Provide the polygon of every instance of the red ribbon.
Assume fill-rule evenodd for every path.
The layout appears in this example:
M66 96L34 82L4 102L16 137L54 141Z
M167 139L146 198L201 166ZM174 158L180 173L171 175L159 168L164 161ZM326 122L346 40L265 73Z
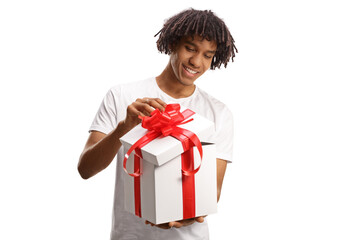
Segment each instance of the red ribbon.
M134 192L135 210L135 215L142 217L141 210L141 197L140 180L140 176L136 177L134 177ZM134 154L134 170L139 169L141 169L141 163L140 158L142 158L141 150L138 147L136 150L135 148L136 154L135 156Z
M187 175L182 175L182 181L183 203L183 219L194 218L195 216L195 175L185 176ZM182 169L193 170L194 168L194 161L192 161L193 157L193 148L190 148L190 149L181 154Z
M202 162L202 147L200 141L196 135L190 131L177 126L190 122L194 119L187 119L195 113L188 109L180 113L180 104L168 104L163 112L157 109L152 112L150 117L140 117L142 120L142 127L149 130L146 134L133 144L126 154L123 163L123 168L126 173L134 178L135 215L141 217L140 185L141 167L140 169L141 148L159 136L172 136L181 141L184 151L181 155L182 161L182 172L183 178L182 182L183 186L183 213L184 219L195 217L195 188L194 175L199 171L201 164L194 170L193 155L193 147L196 146L200 154L200 159ZM126 168L126 163L130 155L135 149L134 162L134 173L129 173Z

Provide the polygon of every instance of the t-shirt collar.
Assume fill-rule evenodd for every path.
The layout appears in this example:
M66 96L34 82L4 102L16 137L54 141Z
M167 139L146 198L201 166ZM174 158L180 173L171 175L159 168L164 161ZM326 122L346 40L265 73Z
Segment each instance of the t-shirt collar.
M156 90L159 94L160 96L164 98L166 102L175 102L180 103L184 102L189 101L195 97L198 93L198 88L195 84L195 89L193 93L190 96L182 98L174 98L169 95L163 91L162 91L158 85L155 76L153 79Z

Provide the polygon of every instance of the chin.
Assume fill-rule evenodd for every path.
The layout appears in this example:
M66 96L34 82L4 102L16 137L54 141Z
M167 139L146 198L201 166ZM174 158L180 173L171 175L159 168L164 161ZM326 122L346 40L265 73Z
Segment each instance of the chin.
M187 74L180 74L179 80L182 84L186 86L190 86L194 85L194 82L201 76L200 72L197 76L194 76L190 77L185 75Z
M186 86L190 86L194 85L194 83L197 78L195 79L180 78L179 82L183 85Z

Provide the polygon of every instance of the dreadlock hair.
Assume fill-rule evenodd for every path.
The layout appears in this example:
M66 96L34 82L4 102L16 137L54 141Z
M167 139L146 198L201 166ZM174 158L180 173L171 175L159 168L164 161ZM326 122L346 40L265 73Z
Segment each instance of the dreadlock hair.
M154 37L159 36L157 43L157 48L161 53L170 54L171 52L171 46L176 46L183 37L198 35L204 39L210 41L214 40L217 44L217 49L211 64L210 69L220 68L223 63L225 68L230 60L234 61L235 51L238 52L234 42L235 42L223 20L219 18L210 10L196 10L191 8L181 12L167 20L162 28Z

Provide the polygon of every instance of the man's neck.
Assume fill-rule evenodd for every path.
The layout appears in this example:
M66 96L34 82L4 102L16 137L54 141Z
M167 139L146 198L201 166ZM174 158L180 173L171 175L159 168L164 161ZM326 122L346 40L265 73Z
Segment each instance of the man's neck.
M156 77L156 81L160 89L167 94L172 97L176 99L181 98L185 98L191 96L195 90L195 86L194 84L189 86L187 85L182 84L177 78L174 73L171 67L170 63L169 63L164 70L160 75Z

